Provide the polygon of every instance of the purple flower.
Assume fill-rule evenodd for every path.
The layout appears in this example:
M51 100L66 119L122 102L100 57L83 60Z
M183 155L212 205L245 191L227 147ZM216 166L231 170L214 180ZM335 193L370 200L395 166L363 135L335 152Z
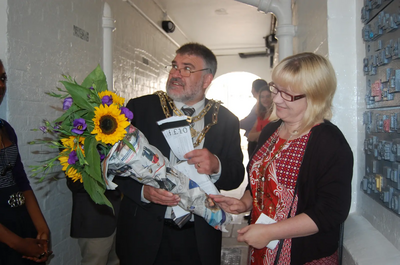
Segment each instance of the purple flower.
M93 90L94 90L93 86L92 86L88 89Z
M98 149L98 152L100 157L100 161L103 161L105 157L104 153L103 155Z
M68 97L64 99L63 106L63 110L68 110L71 106L73 102L73 101L72 97Z
M129 109L125 107L121 107L120 109L122 114L123 113L128 120L132 120L133 118L133 114Z
M109 96L107 95L102 98L102 103L107 105L110 106L113 102L112 96Z
M55 124L55 125L53 129L54 129L54 132L58 133L59 132L58 129L60 129L62 122L58 122L56 123Z
M47 127L45 126L40 126L39 128L43 133L47 133L48 131Z
M69 165L75 164L78 160L77 153L74 149L74 151L71 151L70 155L69 153L68 164L71 164Z
M74 127L71 131L74 133L79 134L79 135L83 133L83 132L87 127L85 120L82 118L78 118L73 121L73 127Z

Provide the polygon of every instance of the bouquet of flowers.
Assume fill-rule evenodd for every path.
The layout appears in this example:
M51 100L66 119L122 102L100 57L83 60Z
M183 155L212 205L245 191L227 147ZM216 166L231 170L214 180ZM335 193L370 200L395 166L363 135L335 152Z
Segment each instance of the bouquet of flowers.
M80 181L94 202L98 204L105 204L112 208L111 204L104 194L106 187L101 171L101 162L115 143L124 140L129 147L134 148L124 137L133 117L133 113L123 106L125 99L108 90L105 76L101 68L97 66L84 80L80 86L71 76L63 75L65 80L61 82L66 89L58 88L58 93L50 92L46 94L63 100L63 106L64 114L53 122L45 121L40 130L53 136L53 139L33 141L29 144L44 144L51 148L60 150L57 156L47 160L41 165L31 166L34 177L42 173L41 181L52 167L60 163L66 176L76 181Z
M43 144L58 151L56 156L45 161L41 165L31 166L34 177L42 173L42 181L52 168L60 163L66 176L74 180L83 183L84 188L95 203L112 206L104 194L106 189L114 189L118 186L112 182L115 175L126 177L130 177L143 184L165 189L179 195L181 199L179 206L186 210L201 216L212 226L216 229L224 231L226 226L232 221L232 216L219 208L195 182L174 168L170 166L168 161L157 148L149 144L145 136L136 128L129 123L134 114L123 106L124 98L120 97L107 89L106 77L98 65L84 80L80 86L72 77L64 75L65 80L61 82L66 89L58 88L58 93L46 93L49 95L63 100L64 115L53 121L44 121L44 125L37 129L54 136L49 140L38 140L30 142L30 144Z

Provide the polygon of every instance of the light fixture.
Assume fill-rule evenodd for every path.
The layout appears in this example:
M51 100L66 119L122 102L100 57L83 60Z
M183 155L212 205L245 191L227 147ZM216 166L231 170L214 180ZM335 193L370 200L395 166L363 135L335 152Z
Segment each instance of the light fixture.
M162 21L162 27L165 32L170 33L174 32L175 28L175 24L171 21L167 20L163 20L165 21Z

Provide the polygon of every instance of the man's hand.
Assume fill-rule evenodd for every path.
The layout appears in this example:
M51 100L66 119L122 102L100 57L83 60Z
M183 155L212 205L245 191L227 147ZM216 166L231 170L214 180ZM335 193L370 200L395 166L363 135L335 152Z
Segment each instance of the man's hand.
M187 160L189 165L190 164L194 164L196 168L198 173L203 174L211 175L219 172L219 162L216 156L211 153L208 149L204 148L202 149L196 149L192 151L187 153L184 157L189 160Z
M154 203L155 203L168 206L175 206L179 204L180 198L179 196L172 193L163 189L161 189L155 188L144 184L143 189L143 194L144 198Z

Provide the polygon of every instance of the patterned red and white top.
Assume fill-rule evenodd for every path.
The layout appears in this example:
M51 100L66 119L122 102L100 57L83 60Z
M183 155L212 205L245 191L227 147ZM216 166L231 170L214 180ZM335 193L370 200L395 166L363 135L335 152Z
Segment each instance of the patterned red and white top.
M257 152L253 157L250 166L250 183L253 195L256 200L253 201L253 207L251 219L252 225L256 222L259 216L263 213L275 220L279 221L287 219L291 205L292 205L291 216L294 216L296 212L298 199L297 194L293 202L294 194L297 178L310 133L304 135L289 142L278 137L278 129ZM262 249L257 249L251 248L250 255L250 263L253 265L266 264L273 264L276 256L279 244L272 250L266 247ZM278 264L290 264L291 258L291 249L292 239L285 239L282 248ZM337 254L332 256L308 263L306 264L337 264ZM278 139L270 152L268 149L270 146L274 139ZM261 180L263 174L265 181ZM276 155L272 162L269 161ZM260 193L261 189L265 193ZM260 207L263 203L264 208Z

